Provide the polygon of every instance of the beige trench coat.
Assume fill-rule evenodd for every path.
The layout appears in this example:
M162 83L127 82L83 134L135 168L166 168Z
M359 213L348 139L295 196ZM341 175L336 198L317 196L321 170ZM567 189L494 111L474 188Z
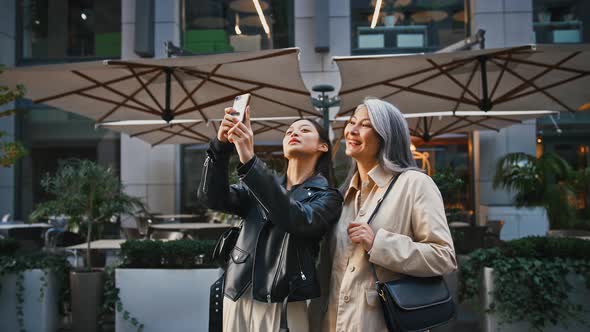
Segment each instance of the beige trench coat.
M399 277L403 274L418 276L430 276L447 274L455 270L457 266L453 244L445 215L441 194L430 177L418 171L405 171L399 178L383 202L371 225L375 233L374 243L369 255L361 245L353 244L348 238L347 227L351 221L367 222L378 200L382 199L393 175L378 165L369 172L369 183L363 184L361 193L358 189L358 174L353 179L344 199L344 207L339 221L329 239L327 249L322 254L319 272L325 294L322 298L312 301L310 311L310 328L325 331L387 331L375 286L375 280L372 273L370 263L375 264L378 277L383 281L388 281Z

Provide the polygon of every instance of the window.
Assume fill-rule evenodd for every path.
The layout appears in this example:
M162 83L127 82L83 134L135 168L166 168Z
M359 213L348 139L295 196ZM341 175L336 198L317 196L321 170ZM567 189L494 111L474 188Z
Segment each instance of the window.
M533 0L533 13L534 27L536 43L582 43L590 41L590 2L586 0Z
M184 48L194 53L213 53L249 51L290 47L294 45L293 0L204 0L190 1L184 0L183 42Z
M41 59L66 59L74 57L89 57L108 58L120 57L121 49L121 0L19 0L20 18L19 22L20 60Z
M27 100L19 100L16 105L18 109L26 110L17 114L17 139L25 145L28 153L18 164L17 169L16 212L18 217L24 220L38 203L48 199L41 186L41 181L47 173L54 173L57 169L59 161L63 159L74 158L94 160L105 166L111 167L118 172L120 163L120 134L102 129L95 129L93 121L76 114L63 111L42 105L33 104Z
M351 41L352 55L430 52L435 51L465 38L468 32L468 10L463 0L351 0ZM382 3L379 9L375 8L378 3Z

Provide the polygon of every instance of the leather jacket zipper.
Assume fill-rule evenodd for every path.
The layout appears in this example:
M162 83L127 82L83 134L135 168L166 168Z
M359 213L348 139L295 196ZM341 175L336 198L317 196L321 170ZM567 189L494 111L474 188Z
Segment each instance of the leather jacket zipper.
M265 211L268 215L269 211L268 207L267 209L266 207L261 201L255 193L251 190L249 190L260 205Z
M203 193L207 193L207 179L209 164L211 158L208 154L205 160L203 172L201 179L202 183L203 181L202 191Z
M302 265L299 253L299 249L297 247L296 252L298 261L300 272L301 277L304 282L306 279L306 277L303 271Z

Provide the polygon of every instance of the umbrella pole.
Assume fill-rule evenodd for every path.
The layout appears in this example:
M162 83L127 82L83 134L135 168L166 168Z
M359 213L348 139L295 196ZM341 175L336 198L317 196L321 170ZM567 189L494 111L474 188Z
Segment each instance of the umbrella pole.
M323 117L323 126L325 130L329 132L330 126L329 112L329 108L340 104L340 101L338 97L333 97L331 98L325 93L334 91L334 87L330 85L326 84L320 84L312 87L312 91L322 93L316 98L312 97L312 104L317 108L321 109Z
M174 119L174 114L172 113L171 106L171 79L173 68L166 68L164 69L166 77L165 86L165 106L164 111L162 115L162 119L168 123Z
M487 66L488 56L481 56L477 58L480 63L481 68L480 69L481 74L482 90L482 99L479 106L481 110L486 112L492 109L493 105L489 97L488 89L487 74Z

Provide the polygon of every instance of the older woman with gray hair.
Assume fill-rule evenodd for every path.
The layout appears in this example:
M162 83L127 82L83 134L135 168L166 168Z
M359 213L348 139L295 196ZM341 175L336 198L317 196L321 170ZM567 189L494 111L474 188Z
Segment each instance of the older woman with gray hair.
M322 277L330 284L323 299L312 302L311 325L324 331L387 331L375 284L371 263L375 266L378 279L388 281L407 275L422 277L443 275L456 270L456 259L452 240L445 216L441 194L432 179L416 166L410 147L410 138L407 124L401 112L391 104L378 99L369 98L356 108L345 129L346 155L353 159L349 176L341 188L344 195L344 205L340 219L326 247L325 259L320 266L326 268ZM369 225L369 218L380 200L384 201ZM395 185L384 198L387 187L396 179Z

